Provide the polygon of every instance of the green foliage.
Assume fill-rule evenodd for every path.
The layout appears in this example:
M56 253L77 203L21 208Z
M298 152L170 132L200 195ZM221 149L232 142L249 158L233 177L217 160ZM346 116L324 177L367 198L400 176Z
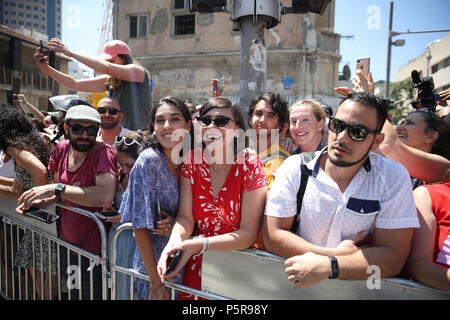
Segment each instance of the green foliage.
M412 86L412 80L409 76L409 78L391 84L390 89L391 92L390 95L394 102L394 108L389 111L393 118L392 124L396 124L404 118L407 114L410 107L410 89ZM380 92L380 97L384 97L384 91Z

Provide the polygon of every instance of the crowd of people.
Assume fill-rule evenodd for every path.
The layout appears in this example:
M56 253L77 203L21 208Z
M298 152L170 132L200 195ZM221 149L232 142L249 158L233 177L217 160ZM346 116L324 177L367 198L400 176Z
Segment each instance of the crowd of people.
M411 113L396 127L390 123L386 106L373 92L372 78L357 72L353 88L337 88L344 97L335 110L315 100L298 100L291 107L279 93L270 92L254 97L249 107L249 118L245 120L241 107L212 89L212 97L196 108L179 97L167 96L152 104L148 89L149 72L132 59L129 47L121 41L114 40L106 44L100 57L92 57L72 50L56 38L47 43L51 50L63 53L105 74L94 79L78 80L51 67L38 48L34 57L40 69L66 87L81 91L108 91L108 96L99 101L96 108L73 96L49 98L60 113L59 118L43 114L18 94L15 106L2 105L0 111L0 139L1 159L0 196L18 201L16 212L20 214L33 207L44 208L55 203L96 212L117 211L117 215L104 220L110 238L121 223L131 222L134 232L123 232L117 243L118 264L148 275L150 281L135 279L133 286L136 299L170 299L164 281L169 280L197 289L201 288L202 254L208 250L237 250L249 248L268 251L286 258L286 275L296 288L310 286L327 279L368 279L367 267L374 265L380 268L382 278L401 275L439 289L450 290L450 139L449 116L421 108ZM60 208L60 239L94 254L101 254L101 236L96 224L91 218ZM40 261L40 252L30 251L32 241L39 247L40 237L31 239L29 232L25 232L16 251L14 266L43 271L45 279L42 299L52 299L56 290L48 290L56 268L32 264L33 260ZM82 299L88 298L92 289L97 300L101 298L101 266L94 266L92 287L89 272L82 271ZM129 277L119 276L117 280L117 298L126 299L130 293ZM61 255L62 271L70 264L78 264L78 254L62 250ZM46 244L41 253L56 265L55 247ZM180 251L182 256L174 268L168 272L168 263ZM89 259L81 257L82 270L89 268ZM442 105L449 96L448 90L440 93ZM7 163L12 163L13 174L5 175ZM193 299L192 294L180 293L178 299Z

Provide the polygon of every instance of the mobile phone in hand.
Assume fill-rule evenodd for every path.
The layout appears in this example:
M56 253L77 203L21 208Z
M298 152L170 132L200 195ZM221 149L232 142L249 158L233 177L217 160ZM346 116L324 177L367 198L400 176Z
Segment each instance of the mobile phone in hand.
M363 58L357 59L356 64L356 70L361 70L361 71L365 76L367 78L370 72L370 57L367 57Z
M116 211L102 211L98 212L95 212L95 215L101 219L107 219L111 217L113 217L118 215L120 214Z
M45 210L33 207L23 211L23 214L36 219L45 223L50 224L56 221L59 217L56 215Z
M222 78L218 79L215 85L215 90L218 91L222 90L223 89L225 85L225 80L223 76Z
M182 255L182 251L178 251L173 257L169 256L167 260L167 269L166 274L168 274L172 272L176 267Z
M43 46L43 42L44 41L40 40L40 54L42 55L46 55L49 53L45 51ZM43 59L41 59L40 62L43 63L46 61Z

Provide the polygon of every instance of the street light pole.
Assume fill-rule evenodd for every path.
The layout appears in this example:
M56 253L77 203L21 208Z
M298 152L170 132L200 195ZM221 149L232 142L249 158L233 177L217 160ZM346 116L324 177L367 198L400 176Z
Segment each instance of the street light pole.
M386 75L385 98L385 99L389 99L390 97L390 72L391 56L392 36L392 31L393 11L393 3L391 0L390 5L389 21L388 40L387 62Z

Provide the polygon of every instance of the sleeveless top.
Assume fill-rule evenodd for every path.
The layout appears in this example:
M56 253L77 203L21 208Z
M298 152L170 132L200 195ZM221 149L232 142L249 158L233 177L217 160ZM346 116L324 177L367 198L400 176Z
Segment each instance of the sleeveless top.
M122 110L123 115L123 119L121 122L121 126L134 131L141 129L143 130L147 128L150 117L150 112L152 101L150 91L149 78L147 72L145 72L145 76L143 81L139 83L135 82L122 81L122 84L118 87L114 89L108 89L109 96L118 100Z

